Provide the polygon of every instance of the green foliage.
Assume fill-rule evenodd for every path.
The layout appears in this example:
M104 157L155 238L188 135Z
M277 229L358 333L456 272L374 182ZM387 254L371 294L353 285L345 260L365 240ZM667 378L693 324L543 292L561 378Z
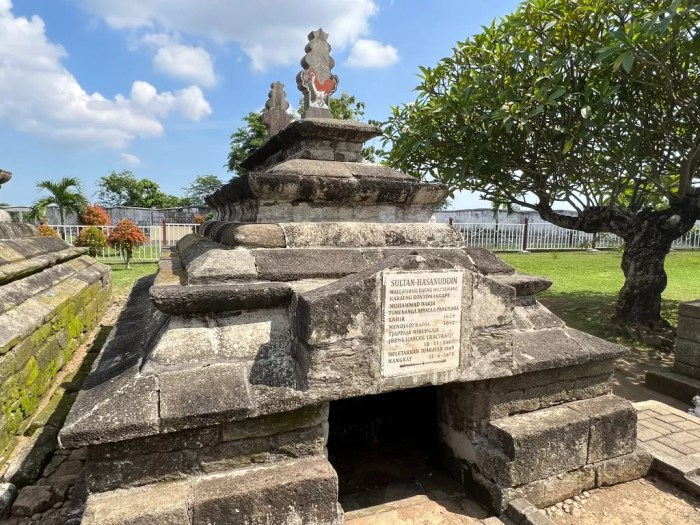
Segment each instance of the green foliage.
M177 207L182 205L182 200L178 197L166 194L162 191L157 183L148 179L137 179L131 171L112 171L109 175L101 177L98 182L98 199L107 206L129 206L151 208L160 208Z
M189 205L198 205L200 206L205 204L205 197L213 193L223 185L223 181L216 176L211 174L197 176L195 180L191 183L189 187L185 188L185 197L182 201L186 201Z
M457 45L452 56L443 59L434 67L421 67L417 101L395 108L385 126L386 141L394 144L388 158L390 164L419 176L430 175L456 189L484 192L488 199L548 211L554 202L565 201L578 210L599 206L633 212L672 203L696 193L692 186L700 175L700 149L697 142L700 130L700 39L698 33L700 10L697 0L531 0L522 4L513 14L484 28L482 33Z
M49 237L60 238L60 236L57 231L50 226L45 224L43 224L38 227L38 232L39 236L44 237Z
M106 237L101 229L94 226L82 229L74 243L77 247L87 247L89 255L96 258L98 251L102 250L106 245Z
M72 212L79 216L82 211L88 204L88 202L82 191L82 186L78 178L72 177L65 177L57 181L45 180L37 183L37 189L49 192L49 195L41 198L36 201L33 206L34 211L33 216L44 217L47 205L54 204L58 206L60 215L60 224L64 224L65 220L65 212Z
M231 147L228 158L227 167L228 171L234 172L239 176L246 172L240 165L249 155L268 140L267 129L263 121L262 112L252 112L244 117L245 125L237 129L231 136ZM364 115L365 103L344 92L339 97L330 99L330 108L333 115L336 119L363 121ZM368 146L362 149L363 158L372 162L380 155L380 150L374 146ZM299 103L299 107L303 107L303 96ZM375 121L370 121L370 124L380 125Z
M240 165L251 153L264 144L267 139L267 130L265 126L261 112L252 112L244 117L245 125L237 129L231 136L231 148L229 153L227 167L228 171L242 175L246 172Z

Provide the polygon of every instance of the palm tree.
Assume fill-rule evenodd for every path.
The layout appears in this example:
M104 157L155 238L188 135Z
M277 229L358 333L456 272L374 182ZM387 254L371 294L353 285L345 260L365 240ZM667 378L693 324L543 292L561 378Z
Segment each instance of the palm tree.
M65 212L75 212L78 216L88 203L87 199L82 192L82 186L79 180L74 177L65 177L57 181L44 180L37 183L37 189L49 191L50 195L39 199L34 203L34 208L38 210L44 209L50 204L55 204L58 206L60 215L60 224L63 225L65 221Z

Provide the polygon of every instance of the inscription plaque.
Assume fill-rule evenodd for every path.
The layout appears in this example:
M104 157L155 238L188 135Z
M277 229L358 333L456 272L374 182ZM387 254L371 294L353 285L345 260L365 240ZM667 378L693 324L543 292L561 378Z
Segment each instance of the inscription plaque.
M382 377L389 377L458 368L460 361L463 271L456 270L438 271L383 272L383 342L381 352Z

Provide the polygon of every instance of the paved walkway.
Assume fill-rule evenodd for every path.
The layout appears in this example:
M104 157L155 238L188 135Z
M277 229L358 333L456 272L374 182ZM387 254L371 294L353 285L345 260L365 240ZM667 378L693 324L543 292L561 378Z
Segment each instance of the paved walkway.
M638 439L640 447L650 453L655 459L654 468L690 492L700 495L700 418L657 401L650 400L633 404L638 412Z

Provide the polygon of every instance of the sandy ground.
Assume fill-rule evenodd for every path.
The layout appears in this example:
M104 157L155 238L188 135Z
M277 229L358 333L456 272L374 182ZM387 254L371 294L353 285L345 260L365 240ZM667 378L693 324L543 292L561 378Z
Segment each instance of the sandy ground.
M700 499L691 495L656 477L650 477L623 484L589 491L591 495L585 502L579 515L575 516L558 511L550 517L558 525L700 525Z

